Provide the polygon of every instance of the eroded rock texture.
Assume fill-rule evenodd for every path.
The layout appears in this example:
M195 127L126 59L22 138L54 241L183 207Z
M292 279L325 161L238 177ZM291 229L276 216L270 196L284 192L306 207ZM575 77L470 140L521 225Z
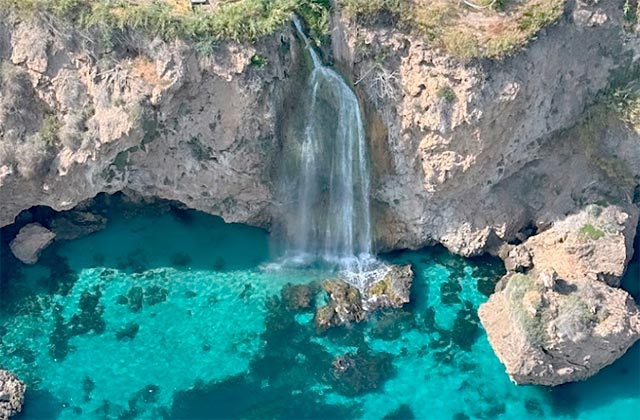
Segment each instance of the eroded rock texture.
M373 202L378 246L383 249L414 248L438 241L454 253L473 255L486 251L499 242L512 240L527 226L545 226L597 200L632 204L634 187L640 182L640 136L620 123L604 118L596 124L583 124L584 112L597 93L637 58L638 36L625 31L621 8L614 2L569 1L563 19L546 29L523 51L502 60L459 60L443 54L420 37L402 32L381 20L378 24L359 23L338 14L335 18L334 53L337 61L352 78L362 98L372 105L366 111L371 135L374 176Z
M26 21L4 14L0 20L0 134L0 226L10 224L21 210L40 204L64 211L99 193L129 190L143 196L177 200L193 208L222 216L227 220L265 226L270 224L274 202L271 186L278 143L276 137L276 113L290 79L297 57L295 40L286 28L254 45L220 44L212 55L201 55L183 41L167 43L131 33L115 48L101 44L100 37L67 28L58 30L36 19ZM265 66L252 65L252 57L259 55L269 64Z
M10 372L0 369L0 420L7 420L12 416L19 413L21 411L24 400L24 395L26 388L25 384L23 383L13 375Z
M10 248L14 255L25 264L35 264L37 261L42 250L51 244L57 235L41 225L37 223L32 223L23 227L15 238L10 242Z
M629 258L629 244L625 242L625 231L629 225L636 226L637 212L631 215L614 206L602 207L593 204L585 210L556 223L548 230L532 237L516 248L520 254L530 255L533 269L525 273L510 272L499 282L498 289L479 310L480 319L487 332L490 343L512 379L519 384L555 385L588 378L623 355L640 337L640 310L629 294L623 290L615 287L623 273Z

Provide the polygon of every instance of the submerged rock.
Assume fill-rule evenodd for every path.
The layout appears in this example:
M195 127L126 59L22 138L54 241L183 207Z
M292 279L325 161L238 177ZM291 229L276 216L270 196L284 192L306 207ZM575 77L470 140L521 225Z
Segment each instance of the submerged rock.
M14 255L25 264L35 264L37 261L41 252L52 243L56 235L48 229L37 223L32 223L25 226L21 229L16 237L10 244L10 248Z
M24 400L26 385L13 375L10 372L0 369L0 420L7 420L12 416L17 414L21 411Z
M393 375L394 371L391 354L385 353L377 353L373 354L369 352L359 350L357 353L350 353L337 357L332 363L331 376L333 380L331 381L335 390L340 393L347 396L354 396L359 395L379 389L385 381Z
M51 228L58 238L68 240L76 239L104 229L108 220L105 217L84 211L70 211L61 214L52 220L51 224Z
M286 284L282 292L282 298L288 310L295 311L308 308L312 305L314 297L317 291L316 283L312 283L310 284L301 284L297 285L291 284Z

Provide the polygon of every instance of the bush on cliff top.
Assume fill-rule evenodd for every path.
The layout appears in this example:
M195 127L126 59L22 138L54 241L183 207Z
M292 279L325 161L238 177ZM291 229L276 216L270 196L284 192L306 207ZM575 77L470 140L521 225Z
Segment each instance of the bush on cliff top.
M167 40L179 37L198 41L207 40L214 42L229 39L239 41L253 41L280 28L289 21L294 13L298 13L308 22L315 37L320 38L328 34L328 16L329 0L241 0L221 3L212 8L204 6L192 11L187 7L179 6L182 2L155 0L100 0L96 1L82 0L0 0L0 9L10 10L16 13L30 16L36 13L49 15L69 21L78 26L86 29L123 30L127 28L140 30Z
M543 28L558 20L563 12L565 0L528 0L520 2L509 0L496 1L493 5L493 9L475 10L459 2L440 0L338 0L349 15L362 23L376 22L380 18L393 19L396 25L421 35L450 54L464 58L481 57L489 57L498 58L512 53L527 44ZM489 6L493 2L477 0L473 3L482 6ZM499 14L497 9L505 12Z

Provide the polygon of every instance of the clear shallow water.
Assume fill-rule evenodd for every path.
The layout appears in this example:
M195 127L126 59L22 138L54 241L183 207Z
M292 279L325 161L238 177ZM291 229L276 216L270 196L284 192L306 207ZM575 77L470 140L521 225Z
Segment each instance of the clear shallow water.
M268 237L262 230L223 223L220 219L193 212L144 215L131 219L112 217L106 230L75 241L58 243L44 254L39 265L28 267L4 263L0 302L0 364L22 376L30 386L22 418L94 419L263 418L382 418L459 419L472 418L633 419L640 410L640 347L636 344L625 357L589 381L557 388L517 387L510 383L477 321L476 310L500 272L494 261L457 259L439 248L386 256L392 262L413 264L416 274L411 303L405 309L378 313L368 323L319 335L313 326L313 310L294 310L282 294L286 283L307 284L324 276L317 272L260 270L269 262ZM332 362L347 352L358 368L342 375Z

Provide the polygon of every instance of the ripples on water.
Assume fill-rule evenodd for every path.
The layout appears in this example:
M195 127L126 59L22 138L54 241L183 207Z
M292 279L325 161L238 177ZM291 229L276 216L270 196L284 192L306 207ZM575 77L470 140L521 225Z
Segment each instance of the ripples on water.
M306 284L327 276L317 270L262 270L269 262L268 237L263 231L239 225L225 225L220 219L193 212L145 215L132 218L112 217L106 230L78 240L58 243L46 251L37 266L24 267L8 256L4 243L0 304L0 363L20 375L29 385L24 413L19 418L97 419L312 418L525 419L529 418L630 419L640 411L640 351L637 344L620 360L589 381L552 389L511 385L487 341L476 315L477 306L486 299L502 269L495 261L459 259L438 248L387 255L390 262L413 264L416 274L411 303L402 309L377 313L367 323L319 335L313 324L313 310L294 310L281 295L286 283ZM340 370L334 359L346 353L355 368Z

